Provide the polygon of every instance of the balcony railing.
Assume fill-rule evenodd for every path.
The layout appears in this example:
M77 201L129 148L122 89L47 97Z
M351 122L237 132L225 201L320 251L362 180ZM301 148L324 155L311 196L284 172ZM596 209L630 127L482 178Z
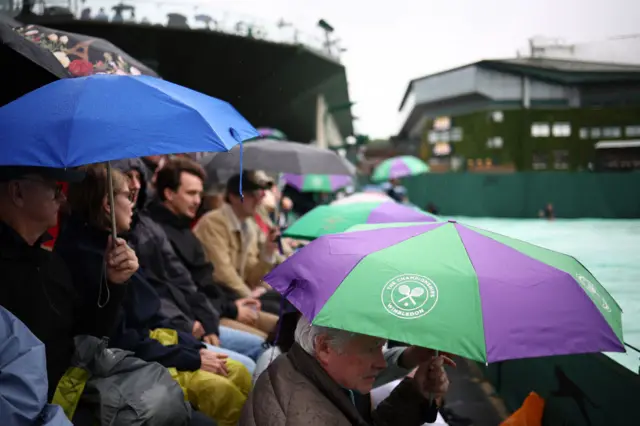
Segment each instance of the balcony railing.
M316 35L301 31L294 24L283 19L273 22L240 13L221 10L208 3L188 0L131 0L127 2L112 0L31 0L33 14L45 16L68 16L78 19L117 23L148 25L160 25L170 27L212 31L281 43L304 46L315 52L338 62L343 49L334 42L327 43L320 32ZM28 0L0 0L0 12L16 15Z

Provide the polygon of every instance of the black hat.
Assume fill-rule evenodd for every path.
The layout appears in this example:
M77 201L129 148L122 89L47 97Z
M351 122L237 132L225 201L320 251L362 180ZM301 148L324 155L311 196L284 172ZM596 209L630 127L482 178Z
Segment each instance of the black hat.
M45 179L50 179L62 182L79 182L83 180L85 176L85 172L77 170L65 168L56 168L32 166L0 166L0 181L7 181L21 178L31 174L40 176Z
M269 183L265 182L260 182L253 173L247 171L243 171L242 174L237 174L233 176L227 181L226 188L226 193L240 196L240 180L242 177L242 190L247 191L264 190L270 188Z

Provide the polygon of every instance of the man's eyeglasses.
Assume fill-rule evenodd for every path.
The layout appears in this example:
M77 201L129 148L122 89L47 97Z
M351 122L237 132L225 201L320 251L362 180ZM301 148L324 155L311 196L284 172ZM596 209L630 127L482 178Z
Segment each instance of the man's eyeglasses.
M51 191L53 195L52 199L57 199L61 197L63 190L63 183L45 181L35 178L31 178L25 177L20 180L34 183L38 185L44 189Z

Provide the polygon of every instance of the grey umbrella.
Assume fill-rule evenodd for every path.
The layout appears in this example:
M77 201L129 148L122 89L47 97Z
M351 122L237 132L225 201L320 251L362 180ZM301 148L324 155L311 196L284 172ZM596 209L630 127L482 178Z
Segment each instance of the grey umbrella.
M355 174L355 167L350 163L331 150L320 148L315 146L292 142L265 139L244 144L243 161L243 169L250 170L261 170L274 173L315 174L350 175ZM213 153L201 159L201 163L205 168L208 175L212 178L223 175L229 170L239 171L240 147L236 146L227 153Z

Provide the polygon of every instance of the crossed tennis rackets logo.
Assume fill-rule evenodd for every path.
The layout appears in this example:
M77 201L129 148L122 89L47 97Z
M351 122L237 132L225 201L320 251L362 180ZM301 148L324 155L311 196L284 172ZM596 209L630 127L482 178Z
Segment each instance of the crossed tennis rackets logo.
M438 289L435 283L427 277L414 274L403 274L397 276L390 280L383 286L381 294L381 301L386 311L397 318L406 319L414 319L419 318L429 313L436 305L438 298Z

